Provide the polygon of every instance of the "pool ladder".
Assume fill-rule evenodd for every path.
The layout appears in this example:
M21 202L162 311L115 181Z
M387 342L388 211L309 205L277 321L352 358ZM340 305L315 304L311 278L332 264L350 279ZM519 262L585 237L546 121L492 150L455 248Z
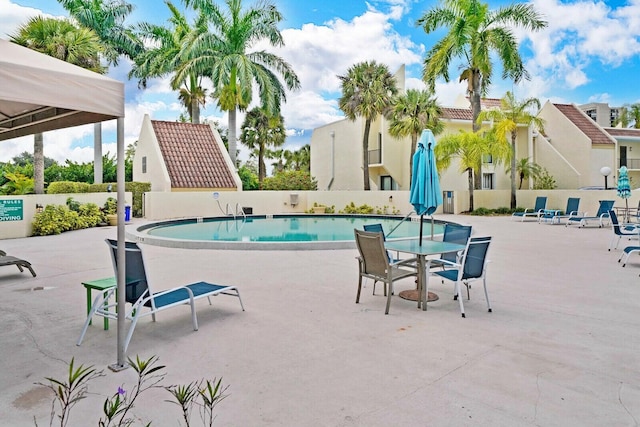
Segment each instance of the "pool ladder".
M233 216L234 220L238 217L242 216L244 222L245 219L246 221L246 215L244 211L237 202L235 205L235 211L229 203L227 203L225 209L223 210L220 204L220 203L219 199L217 202L220 209L225 215L229 216Z

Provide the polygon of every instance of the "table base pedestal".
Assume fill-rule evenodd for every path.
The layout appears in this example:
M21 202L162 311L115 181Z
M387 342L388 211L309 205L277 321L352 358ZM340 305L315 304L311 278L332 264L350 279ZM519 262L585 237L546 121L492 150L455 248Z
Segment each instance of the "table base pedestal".
M419 297L419 292L416 288L416 290L406 290L402 291L399 293L399 297L404 299L407 300L414 301L418 301ZM427 302L431 302L436 301L439 299L438 295L432 292L428 292L427 298Z

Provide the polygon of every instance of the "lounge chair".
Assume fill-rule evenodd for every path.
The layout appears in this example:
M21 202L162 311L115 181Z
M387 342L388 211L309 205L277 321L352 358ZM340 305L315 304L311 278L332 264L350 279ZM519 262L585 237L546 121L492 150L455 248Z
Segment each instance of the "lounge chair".
M144 316L151 315L154 322L156 313L169 308L186 304L190 304L192 317L193 329L197 331L198 327L195 305L195 301L206 297L211 305L211 296L226 295L237 297L244 312L244 307L238 289L234 286L228 286L199 282L154 293L151 289L147 280L141 249L136 243L126 242L125 246L126 260L126 280L125 289L126 302L132 304L131 309L127 311L126 318L132 320L126 337L124 347L126 351L138 320ZM117 319L117 313L115 313L116 303L109 303L110 297L115 295L117 288L112 288L96 297L86 320L76 345L80 345L94 314L113 319ZM117 241L106 239L111 255L115 276L118 276L117 253Z
M410 258L401 260L397 262L390 263L384 244L384 240L381 232L371 232L354 229L356 243L360 256L358 259L359 269L359 277L356 303L359 303L362 286L362 280L364 277L383 282L385 286L385 293L387 300L385 314L389 312L391 297L393 293L393 283L398 280L410 277L417 277L416 258Z
M574 217L583 216L579 209L580 198L568 198L567 203L566 209L564 211L560 210L553 210L545 209L538 219L539 222L547 222L551 224L560 224L562 219L566 219Z
M23 259L18 258L11 256L7 256L5 251L0 250L0 266L7 266L14 265L18 268L20 272L24 272L24 268L28 269L31 273L33 277L36 277L36 274L32 267L31 263Z
M453 262L443 261L451 267L442 271L433 271L431 274L454 282L454 300L458 299L462 318L466 317L464 309L463 298L460 294L461 284L465 285L467 289L468 299L470 299L470 286L469 282L481 279L483 280L484 290L488 311L492 313L492 308L489 299L486 282L486 273L488 261L486 257L489 247L491 241L491 237L473 237L468 240L467 246L459 262Z
M538 218L544 211L546 207L547 198L545 195L536 197L535 205L533 209L528 208L521 212L515 212L512 214L512 218L519 218L523 222L526 217L534 217Z
M628 246L624 248L622 253L619 259L618 260L619 263L622 262L622 267L625 267L628 260L631 254L636 252L640 253L640 246L635 245L637 246Z
M612 229L614 234L610 243L608 251L611 251L612 247L617 248L620 241L623 236L625 237L638 239L640 236L640 224L634 224L626 223L621 224L618 222L618 218L616 213L612 208L609 212ZM615 241L615 247L613 246Z
M599 203L599 207L595 215L591 216L586 212L581 216L576 216L568 218L565 226L568 226L572 224L578 224L580 228L587 225L589 221L593 221L597 220L600 228L604 225L604 221L607 220L610 222L610 217L609 213L612 209L615 202L614 200L600 200Z

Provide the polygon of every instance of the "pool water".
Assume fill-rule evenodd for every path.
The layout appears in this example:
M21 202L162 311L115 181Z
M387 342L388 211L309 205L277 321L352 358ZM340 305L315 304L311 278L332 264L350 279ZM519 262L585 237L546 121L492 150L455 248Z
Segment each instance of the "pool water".
M153 238L190 242L229 242L291 244L318 243L334 243L329 247L340 247L334 244L340 242L348 242L353 248L354 240L354 228L362 229L365 224L381 223L388 239L414 238L419 235L420 221L382 215L289 215L255 216L231 218L232 217L193 219L150 224L137 229L144 232L143 239L144 243ZM430 237L432 224L426 220L423 226L423 236ZM437 222L434 226L434 234L441 234L444 226ZM323 245L323 250L328 245Z

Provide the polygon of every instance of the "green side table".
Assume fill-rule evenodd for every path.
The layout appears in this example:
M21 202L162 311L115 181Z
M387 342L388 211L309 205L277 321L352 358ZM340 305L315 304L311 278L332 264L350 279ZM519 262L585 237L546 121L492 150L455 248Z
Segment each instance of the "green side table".
M92 291L95 290L102 291L104 296L108 290L117 286L116 277L111 277L90 281L86 281L81 284L86 288L87 308L87 315L90 312L92 304ZM104 316L104 330L109 330L109 319Z

